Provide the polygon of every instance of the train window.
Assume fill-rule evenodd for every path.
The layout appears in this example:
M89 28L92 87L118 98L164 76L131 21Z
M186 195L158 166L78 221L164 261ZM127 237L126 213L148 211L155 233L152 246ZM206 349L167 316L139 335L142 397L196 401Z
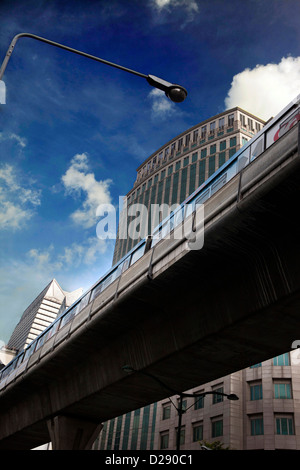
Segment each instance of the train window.
M103 280L102 285L102 290L104 290L106 288L116 279L117 275L117 269L115 269L112 273Z
M88 305L90 296L90 292L89 292L81 299L80 303L80 307L76 310L75 315L84 308Z
M211 186L211 195L212 195L220 189L227 181L227 172L226 172L220 176Z
M37 344L36 350L37 349L39 349L44 343L46 336L46 334L44 334L38 339Z
M16 367L20 367L19 366L22 362L24 358L24 353L21 353L17 360L17 361Z
M132 255L131 261L130 265L132 265L142 257L144 253L145 247L145 243L143 243Z
M263 134L256 140L251 145L251 157L250 159L251 161L259 156L264 150L264 134Z
M25 351L24 358L24 360L26 360L31 356L34 351L36 343L37 342L34 342L29 345Z
M71 309L62 317L60 327L61 328L71 320L75 314L75 308L76 308L78 304L76 306Z
M209 198L210 194L210 187L208 188L204 191L201 194L197 199L196 201L196 205L198 204L202 204Z
M300 121L300 108L297 108L299 109L293 110L286 117L286 115L270 129L267 133L266 142L266 146L267 148L275 142L281 137L289 130Z
M249 163L250 147L249 147L239 156L238 161L237 172L239 172Z
M185 205L185 218L189 217L192 214L193 210L194 203L193 202L189 202L189 203Z
M102 284L101 282L92 290L91 297L91 301L95 298L101 293L102 289Z
M181 207L174 215L174 225L175 227L181 223L183 219L183 217L184 207Z
M58 330L60 322L60 320L59 320L55 322L50 329L47 334L46 340L50 339Z
M121 272L123 273L124 272L128 269L130 262L130 257L129 257L127 258L126 258L122 264Z

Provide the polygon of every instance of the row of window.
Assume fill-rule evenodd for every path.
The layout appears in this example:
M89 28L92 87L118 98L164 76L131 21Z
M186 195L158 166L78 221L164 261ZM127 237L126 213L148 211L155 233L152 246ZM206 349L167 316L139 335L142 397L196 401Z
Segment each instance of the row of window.
M210 427L211 425L211 438L215 438L223 436L223 419L222 415L217 417L211 418ZM192 442L198 442L203 440L203 422L192 423ZM160 449L168 449L170 446L170 430L167 430L160 433ZM185 426L182 425L180 435L180 445L184 445L186 436L185 433ZM174 441L175 443L177 439L178 428L175 428Z
M275 399L292 399L292 388L290 380L274 380L273 387L273 395ZM261 382L258 382L250 384L250 400L252 401L259 400L263 398L263 388Z
M273 366L290 366L290 355L289 353L285 353L283 354L282 354L273 358ZM250 368L257 368L262 366L262 363L258 363L256 364L251 366Z
M275 434L280 435L295 435L294 418L293 414L274 414ZM254 416L250 416L250 430L251 436L264 435L264 422L263 415L256 415Z
M274 417L275 435L295 435L294 418L293 414L275 414ZM262 415L256 415L254 416L249 416L250 434L252 436L264 435L264 421ZM211 438L215 438L223 436L223 419L222 415L217 417L211 418L210 427L210 434ZM198 442L203 440L203 422L192 423L192 442ZM167 430L160 433L160 449L168 449L170 445L170 430ZM185 426L182 426L180 436L180 443L182 446L185 442ZM178 430L175 428L174 442L176 442L177 434Z
M210 399L212 404L216 404L222 402L223 402L223 395L224 391L223 386L218 386L211 389L215 392L209 397L206 399ZM167 403L166 403L162 405L162 420L170 419L171 415L171 404ZM204 401L205 397L203 396L196 396L194 398L193 409L196 410L204 408ZM183 400L182 403L182 410L185 411L187 410L187 400ZM178 400L177 407L179 406L179 402ZM199 394L200 395L201 392L198 392Z
M218 168L224 164L226 160L226 147L219 148L220 152L217 152L216 144L207 148L201 149L200 153L194 152L193 154L175 162L175 163L162 170L161 172L156 174L151 178L147 181L128 197L128 203L132 202L142 194L145 190L150 188L154 184L155 184L159 181L163 181L166 177L183 168L187 167L190 163L192 164L198 161L198 156L201 159L208 157L214 162L213 167L210 163L210 172L209 176L216 171L217 168ZM236 146L236 136L232 140L230 148L228 150L228 158L234 155L237 149ZM216 168L215 162L218 159L218 167ZM216 153L218 153L218 157L216 157Z
M228 131L232 131L234 123L234 113L224 116L220 118L200 127L180 138L169 146L162 150L151 160L147 162L139 172L138 179L146 174L151 169L155 168L157 164L164 162L174 157L175 152L179 152L183 149L188 149L191 142L195 144L201 139L200 143L204 143L208 135L208 139L215 137L216 130L218 130L218 136L221 136L227 124ZM239 116L241 126L253 133L260 131L262 125L258 122L240 113ZM227 141L222 141L223 145Z
M173 160L175 152L173 148L170 154L168 148L166 150L161 152L155 157L150 161L148 161L138 173L137 181L145 177L149 172L156 168L160 166L161 163L165 163L168 160ZM202 149L201 154L201 158L204 158L208 153L212 155L214 153L225 150L227 148L231 148L237 145L237 137L231 137L233 138L223 140L218 143L218 149L217 144L213 144L209 147ZM246 143L248 139L244 137L242 139L242 146ZM205 144L205 140L204 140L199 143ZM178 152L181 148L181 145L178 150ZM183 138L178 140L180 142ZM189 147L183 147L188 148Z

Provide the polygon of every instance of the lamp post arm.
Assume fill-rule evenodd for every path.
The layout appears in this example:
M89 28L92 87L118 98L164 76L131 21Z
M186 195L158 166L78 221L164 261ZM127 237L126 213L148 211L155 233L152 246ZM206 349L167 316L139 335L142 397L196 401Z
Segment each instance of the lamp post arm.
M122 70L139 76L147 79L149 76L141 73L122 66L108 61L92 55L61 44L33 34L29 33L20 33L15 36L11 42L3 62L0 69L0 81L4 74L7 65L12 53L19 38L24 37L28 37L54 46L68 51L88 58Z

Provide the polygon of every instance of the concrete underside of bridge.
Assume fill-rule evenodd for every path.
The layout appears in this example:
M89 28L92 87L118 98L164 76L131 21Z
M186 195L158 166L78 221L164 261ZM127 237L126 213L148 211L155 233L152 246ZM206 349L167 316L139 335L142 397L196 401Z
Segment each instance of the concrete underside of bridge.
M58 415L79 419L96 425L111 418L169 396L170 392L144 373L152 374L176 391L184 391L290 350L292 342L300 338L300 226L298 220L300 185L300 158L296 151L292 159L262 185L235 203L229 211L206 228L204 246L200 251L189 251L171 262L167 269L155 272L151 280L145 276L128 291L107 306L75 335L64 342L55 350L48 361L42 361L0 396L0 449L28 449L50 441L47 421ZM128 363L139 372L125 374L121 367Z

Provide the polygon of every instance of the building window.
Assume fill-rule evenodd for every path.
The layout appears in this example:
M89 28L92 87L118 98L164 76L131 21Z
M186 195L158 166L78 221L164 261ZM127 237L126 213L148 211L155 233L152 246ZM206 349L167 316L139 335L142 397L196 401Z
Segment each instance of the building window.
M198 157L198 153L196 152L197 153L193 153L192 156L192 163L196 162Z
M193 134L193 142L196 142L198 138L198 129L194 131Z
M177 147L179 151L182 147L183 145L183 138L180 138L178 141L178 147Z
M214 155L210 157L209 158L209 165L208 176L211 176L215 171L215 155Z
M201 138L205 138L206 137L207 127L206 125L202 127L201 130Z
M166 172L164 169L161 173L160 178L160 180L163 180L165 178L165 174Z
M212 145L210 147L210 155L212 155L216 153L216 144Z
M261 416L258 416L250 418L251 428L251 435L253 436L258 435L262 435L264 434L263 417Z
M217 123L213 122L211 123L210 124L210 131L212 134L215 130L216 124Z
M275 418L276 434L281 435L294 435L294 422L293 417L292 415L288 415L286 416L276 416Z
M251 401L258 400L262 399L263 395L262 388L262 383L256 383L254 384L250 384L250 399Z
M170 418L171 412L171 406L168 404L164 405L162 405L163 407L162 419L165 420Z
M219 119L219 128L222 128L220 129L224 128L225 122L225 118L223 117Z
M185 138L185 146L188 146L190 141L190 134L187 134Z
M226 156L225 151L221 152L219 154L219 167L220 167L224 164L226 160Z
M148 181L148 186L146 187L150 188L152 184L152 179L151 179L149 180Z
M257 133L259 130L260 132L261 126L260 124L256 122L255 125Z
M173 171L173 165L172 165L168 167L168 175L171 175Z
M207 148L203 149L201 151L201 159L206 157L207 155Z
M240 117L241 125L245 127L246 125L245 116L241 114L240 113Z
M180 169L181 165L181 161L177 161L179 162L176 162L175 169L175 171L178 171Z
M290 399L292 398L291 387L291 383L286 381L275 381L274 384L274 398L277 399Z
M194 424L193 427L193 442L203 441L203 424Z
M220 143L220 151L227 149L226 148L226 140L222 141Z
M234 114L230 114L229 116L228 114L228 125L229 127L233 126L234 122Z
M189 157L185 157L187 158L184 158L183 165L183 167L188 166L189 162Z
M212 421L212 438L218 437L223 435L223 419L221 418L214 418Z
M218 403L223 402L223 395L220 395L225 392L224 391L223 386L219 386L217 387L212 389L213 392L217 392L213 394L212 403L214 404ZM219 394L220 392L221 394Z
M229 149L229 158L235 154L236 152L236 147L233 147Z
M230 147L232 147L236 146L236 137L232 137L231 139L230 137Z
M284 353L286 354L283 354L273 358L273 365L276 366L289 366L290 364L290 358L289 353Z
M161 433L160 438L160 448L163 449L168 449L169 445L169 433Z
M254 131L253 122L253 120L249 118L248 119L248 126L250 130Z

